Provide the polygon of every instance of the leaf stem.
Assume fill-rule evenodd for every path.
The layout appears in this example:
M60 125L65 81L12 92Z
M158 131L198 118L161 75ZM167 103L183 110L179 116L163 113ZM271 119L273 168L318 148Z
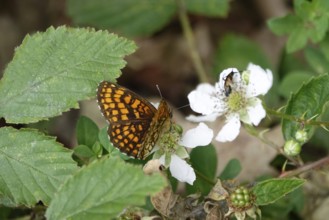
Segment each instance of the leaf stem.
M297 176L301 174L309 171L313 169L317 169L327 165L329 165L329 156L326 157L312 163L308 164L305 165L298 168L294 170L284 172L278 177L281 178L285 178Z
M193 63L194 66L200 82L208 82L208 78L197 49L194 36L192 30L191 25L188 18L185 6L185 4L184 0L176 0L178 7L178 12L179 18L183 31L185 37L187 41L191 56Z
M263 105L267 113L275 116L278 117L289 120L294 121L301 124L306 125L323 126L329 126L329 122L327 121L315 121L311 119L309 119L299 118L292 115L285 114L267 107L263 102Z

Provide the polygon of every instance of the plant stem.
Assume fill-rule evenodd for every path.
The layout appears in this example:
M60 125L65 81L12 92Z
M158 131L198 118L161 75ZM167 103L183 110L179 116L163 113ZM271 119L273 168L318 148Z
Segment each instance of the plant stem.
M315 121L307 119L300 118L290 115L285 114L269 108L263 103L264 109L265 107L266 112L277 117L278 117L289 120L294 121L298 123L300 123L304 125L324 126L329 126L329 122L325 121Z
M196 45L195 40L189 20L187 14L184 2L184 0L176 0L178 7L179 18L183 31L185 37L187 41L191 56L193 63L194 66L200 82L208 82L208 78L205 70L202 63L201 58L198 52Z
M329 156L328 156L324 158L309 164L307 164L298 168L297 169L285 172L283 172L280 176L280 178L285 178L297 176L303 173L310 171L310 170L320 168L324 166L329 165Z

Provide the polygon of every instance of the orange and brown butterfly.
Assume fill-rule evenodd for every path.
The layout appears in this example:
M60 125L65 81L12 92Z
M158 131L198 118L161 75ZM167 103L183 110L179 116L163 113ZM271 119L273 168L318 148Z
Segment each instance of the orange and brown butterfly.
M98 104L103 115L109 123L108 134L110 140L116 148L129 156L140 159L145 159L152 151L159 138L162 134L170 129L171 123L171 111L167 103L162 99L157 110L149 101L148 101L130 90L111 82L104 81L99 84L97 94Z

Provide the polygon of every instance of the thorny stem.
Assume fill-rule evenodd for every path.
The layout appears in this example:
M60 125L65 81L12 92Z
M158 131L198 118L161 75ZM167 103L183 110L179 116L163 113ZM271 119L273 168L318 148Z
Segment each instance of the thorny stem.
M264 109L265 107L266 112L277 117L278 117L289 120L294 121L295 121L304 125L309 125L320 126L324 127L329 126L329 122L325 121L317 121L301 118L300 118L290 115L285 114L269 108L263 103Z
M317 169L327 165L329 165L329 156L328 156L324 158L309 164L307 164L298 168L297 169L285 172L283 172L280 176L280 178L283 178L294 177L306 172L307 172L313 169Z
M208 82L208 80L207 75L202 63L200 56L196 47L195 39L192 30L186 11L184 0L176 0L178 6L178 10L180 22L183 30L184 35L187 41L193 63L197 73L200 82Z
M284 156L290 161L294 163L295 165L299 165L299 166L303 164L303 163L300 158L296 158L288 156L284 153L283 148L277 145L276 144L265 137L258 131L253 127L252 126L248 126L246 125L245 127L248 133L259 139L260 141L269 146L275 150L280 154Z

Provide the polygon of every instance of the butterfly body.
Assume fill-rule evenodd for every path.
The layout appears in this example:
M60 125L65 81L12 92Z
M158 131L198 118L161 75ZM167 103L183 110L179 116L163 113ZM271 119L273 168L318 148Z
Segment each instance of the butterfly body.
M158 110L147 100L128 89L111 82L104 81L99 84L97 94L98 103L102 113L109 123L108 132L109 137L114 146L129 156L140 159L145 159L152 151L162 133L170 129L171 119L171 112L167 103L162 99L158 108Z

